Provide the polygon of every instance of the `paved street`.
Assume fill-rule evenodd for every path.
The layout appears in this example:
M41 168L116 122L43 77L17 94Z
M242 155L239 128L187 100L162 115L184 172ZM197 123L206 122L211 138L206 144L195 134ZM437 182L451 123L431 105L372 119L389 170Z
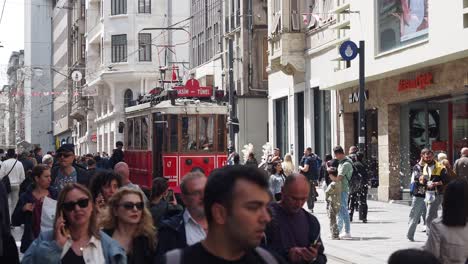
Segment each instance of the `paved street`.
M330 237L329 221L326 212L323 193L320 189L320 194L319 201L316 205L314 214L320 221L322 230L321 232L329 264L342 263L375 264L386 263L391 253L397 250L407 248L418 248L424 245L426 238L426 234L420 231L421 225L418 226L415 236L415 242L411 242L406 239L407 224L410 207L405 205L374 201L368 201L369 211L367 225L357 220L357 213L354 217L356 222L351 222L351 230L352 240L331 240Z

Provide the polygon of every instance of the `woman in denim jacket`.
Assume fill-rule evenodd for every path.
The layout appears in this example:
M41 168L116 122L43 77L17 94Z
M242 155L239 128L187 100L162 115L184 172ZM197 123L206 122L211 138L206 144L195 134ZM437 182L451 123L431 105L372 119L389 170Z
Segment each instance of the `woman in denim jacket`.
M43 233L34 241L26 252L21 263L32 263L36 264L49 263L66 263L83 262L87 264L93 263L126 264L127 260L125 252L119 244L103 232L98 230L92 196L88 189L82 185L76 183L72 183L65 186L61 192L58 199L53 231Z

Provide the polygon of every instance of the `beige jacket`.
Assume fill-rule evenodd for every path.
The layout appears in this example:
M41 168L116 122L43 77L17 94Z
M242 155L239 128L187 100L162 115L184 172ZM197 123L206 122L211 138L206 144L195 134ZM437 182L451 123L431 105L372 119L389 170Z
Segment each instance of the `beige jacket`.
M468 223L463 227L451 227L447 226L442 223L442 218L438 218L433 220L428 239L424 248L427 251L433 254L444 264L465 264L468 259Z

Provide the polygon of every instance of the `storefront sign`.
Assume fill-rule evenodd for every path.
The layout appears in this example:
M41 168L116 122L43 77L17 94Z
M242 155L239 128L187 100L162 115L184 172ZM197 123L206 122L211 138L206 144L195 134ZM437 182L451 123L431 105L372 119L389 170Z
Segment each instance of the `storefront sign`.
M350 94L348 100L349 98L349 104L350 104L354 103L359 102L359 92L357 91L358 92L354 92ZM365 96L364 95L366 102L369 98L369 92L367 89L364 94Z
M415 79L408 80L408 79L399 80L398 91L403 91L413 89L419 89L424 90L426 86L432 84L433 82L433 77L432 73L426 73L418 75Z
M213 94L213 88L211 87L201 87L199 84L198 80L194 79L190 79L186 82L185 86L177 86L172 89L177 90L177 97L211 97Z

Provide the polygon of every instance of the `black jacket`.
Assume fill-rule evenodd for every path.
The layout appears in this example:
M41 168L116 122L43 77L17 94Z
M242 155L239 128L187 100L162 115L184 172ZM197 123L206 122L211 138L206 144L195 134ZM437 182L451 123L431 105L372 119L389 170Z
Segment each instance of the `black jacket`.
M72 164L75 169L77 173L77 183L79 183L87 187L89 186L90 182L90 178L88 173L86 169L76 164ZM58 172L60 168L59 166L54 166L51 170L51 177L52 179L51 184L53 185L58 174Z
M160 226L158 230L158 241L159 241L156 254L160 256L164 255L168 251L179 248L184 248L188 247L186 237L185 226L183 216L183 212L168 219L162 221Z
M127 255L127 263L130 264L149 263L153 263L153 261L155 256L154 252L155 251L150 248L149 243L148 237L142 236L137 236L139 237L134 238L132 243L133 251L131 255ZM112 238L112 236L115 230L105 229L103 229L103 233L104 232Z
M32 192L33 190L31 185L25 192L21 194L12 215L12 226L19 226L24 224L24 231L21 239L21 243L20 252L24 253L28 249L30 245L34 240L35 238L33 234L32 219L32 212L26 212L22 210L25 204L30 203L34 203L34 198ZM53 188L49 188L50 197L53 199L57 199L57 193Z
M265 232L266 236L266 242L264 246L270 250L276 253L285 259L289 261L288 255L290 249L283 246L274 246L277 245L281 245L283 244L280 231L281 227L279 222L275 220L275 211L271 209L272 215L272 221L268 224ZM320 224L317 218L311 214L305 211L307 217L309 228L309 232L308 237L311 244L318 238L318 242L320 245L318 248L318 255L316 260L311 263L316 264L323 264L327 263L327 259L324 253L324 248L323 243L320 237Z

